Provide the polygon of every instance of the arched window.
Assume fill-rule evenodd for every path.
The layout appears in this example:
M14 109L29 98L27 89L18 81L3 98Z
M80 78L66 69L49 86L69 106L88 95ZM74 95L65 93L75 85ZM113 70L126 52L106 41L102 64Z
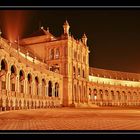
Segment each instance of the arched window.
M77 52L75 50L74 55L74 59L77 59Z
M39 95L39 80L37 76L35 77L35 81L36 87L35 85L36 91L36 95Z
M50 52L50 60L54 59L54 49L51 49Z
M120 102L121 98L121 95L119 91L117 91L118 95L118 99Z
M52 97L52 82L50 80L48 83L48 96L51 97Z
M45 87L46 83L45 79L42 79L42 95L45 96Z
M0 80L1 84L0 82L1 86L1 89L4 90L6 89L6 79L5 75L7 71L7 63L4 59L1 61L1 65L0 76L1 80L0 78L1 82Z
M78 76L80 76L80 68L78 68Z
M55 58L58 59L59 59L60 52L58 47L56 50Z
M28 93L31 94L31 87L32 77L30 73L29 73L27 77L28 81Z
M91 95L91 88L89 88L89 97L90 101L92 96Z
M83 69L83 79L85 76L85 74Z
M55 86L55 97L59 97L59 85L56 81Z
M5 60L3 59L1 62L1 70L7 71L7 64Z
M74 65L73 67L73 76L75 79L76 75L76 70Z
M11 91L15 91L15 87L16 79L16 68L13 64L11 67L10 83L12 84L10 84L11 86Z
M23 70L20 70L19 75L19 82L20 86L19 89L20 87L20 92L23 93L24 91L24 80L25 76Z
M114 91L111 91L111 94L112 100L115 100L115 96Z

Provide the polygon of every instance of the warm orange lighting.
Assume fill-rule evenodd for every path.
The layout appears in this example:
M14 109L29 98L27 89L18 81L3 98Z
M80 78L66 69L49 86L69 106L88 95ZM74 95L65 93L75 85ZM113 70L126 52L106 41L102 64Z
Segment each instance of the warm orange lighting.
M11 42L15 42L13 41L17 40L18 36L22 36L23 31L24 31L27 20L27 11L17 10L4 10L6 11L2 11L2 14L3 18L2 23L4 28L3 29L7 39Z

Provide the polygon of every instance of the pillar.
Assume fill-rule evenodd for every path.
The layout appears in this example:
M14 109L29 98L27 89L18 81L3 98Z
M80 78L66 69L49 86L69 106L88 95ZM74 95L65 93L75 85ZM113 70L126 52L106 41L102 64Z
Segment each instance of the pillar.
M19 89L19 76L16 77L15 87L15 91L19 93L20 92Z
M26 77L24 80L24 93L26 96L28 89L28 82Z

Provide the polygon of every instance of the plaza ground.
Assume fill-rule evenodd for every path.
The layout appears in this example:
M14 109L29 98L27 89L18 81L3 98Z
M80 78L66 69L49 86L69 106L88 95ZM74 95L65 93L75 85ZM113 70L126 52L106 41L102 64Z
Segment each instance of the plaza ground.
M101 107L103 108L82 109L66 108L57 108L39 109L23 110L19 110L0 112L0 130L140 130L140 108L130 108L124 109L126 108Z

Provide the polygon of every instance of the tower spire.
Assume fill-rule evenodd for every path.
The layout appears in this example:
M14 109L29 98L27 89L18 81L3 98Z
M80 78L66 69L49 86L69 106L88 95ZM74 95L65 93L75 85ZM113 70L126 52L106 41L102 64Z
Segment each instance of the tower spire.
M84 45L87 45L87 37L85 33L85 31L82 37L82 41Z
M69 29L70 27L68 22L67 19L64 23L63 28L64 30L64 34L69 35Z

